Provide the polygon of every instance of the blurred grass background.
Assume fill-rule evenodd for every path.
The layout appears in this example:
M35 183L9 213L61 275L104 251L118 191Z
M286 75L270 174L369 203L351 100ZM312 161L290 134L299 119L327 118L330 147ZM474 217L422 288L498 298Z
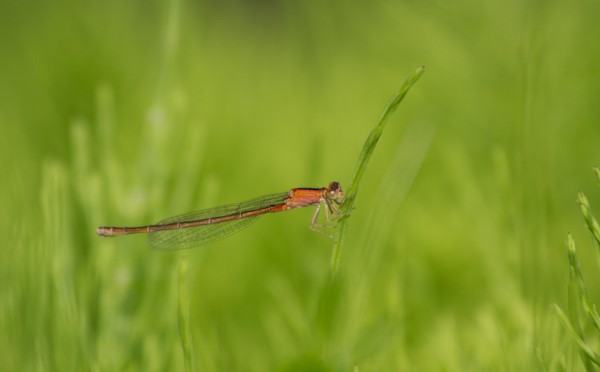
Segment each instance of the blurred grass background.
M176 369L265 371L500 370L583 370L576 348L549 305L567 306L568 265L565 244L568 231L579 241L579 254L592 300L600 297L599 279L575 197L582 189L595 207L600 201L591 166L599 163L600 30L598 1L469 1L286 2L273 0L84 2L70 0L26 2L9 0L0 4L0 171L2 175L0 230L0 368L4 370L153 370ZM347 186L362 144L394 91L421 64L428 70L409 93L382 136L358 195L337 277L329 282L330 241L306 228L312 211L304 210L263 218L248 230L203 249L166 254L146 250L143 236L104 240L93 233L98 225L139 225L169 216L301 186L321 187L336 179ZM181 334L192 335L187 346L193 363L185 365Z

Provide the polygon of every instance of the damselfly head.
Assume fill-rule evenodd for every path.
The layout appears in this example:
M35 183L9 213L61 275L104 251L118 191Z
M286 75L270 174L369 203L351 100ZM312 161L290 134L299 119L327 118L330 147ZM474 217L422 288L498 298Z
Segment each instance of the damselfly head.
M334 200L341 202L344 200L344 195L342 191L341 185L337 182L331 182L327 190L326 197L327 199Z

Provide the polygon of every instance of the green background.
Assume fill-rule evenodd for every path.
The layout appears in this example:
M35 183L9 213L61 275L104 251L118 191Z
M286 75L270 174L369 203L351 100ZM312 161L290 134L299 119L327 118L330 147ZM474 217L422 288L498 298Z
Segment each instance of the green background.
M576 202L577 191L586 192L593 207L600 208L600 192L591 168L600 161L600 26L598 1L314 1L296 2L271 0L190 2L185 0L88 2L63 0L30 2L4 1L0 7L0 206L0 368L4 370L161 370L190 368L212 371L544 370L583 370L576 348L550 306L554 302L566 309L569 271L564 241L570 231L577 242L592 299L599 299L600 287L589 238ZM330 280L331 240L306 229L313 211L302 210L266 217L239 234L202 249L165 253L148 250L143 235L111 239L96 237L96 226L149 224L165 217L302 186L321 187L334 180L348 186L362 145L392 94L421 64L427 68L390 121L376 149L356 199L337 277Z

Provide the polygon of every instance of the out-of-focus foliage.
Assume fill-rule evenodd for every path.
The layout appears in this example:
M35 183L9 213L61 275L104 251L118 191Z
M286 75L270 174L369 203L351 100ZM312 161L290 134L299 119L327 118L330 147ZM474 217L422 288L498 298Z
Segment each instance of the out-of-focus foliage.
M592 205L600 205L590 169L599 162L600 30L598 1L445 2L441 1L310 2L261 1L193 2L184 0L84 2L71 0L24 2L10 0L0 3L0 206L0 370L158 370L194 367L203 370L447 370L571 370L584 368L572 343L549 304L566 307L568 270L564 236L587 236L575 201L578 190L586 192ZM203 249L167 254L147 250L142 235L108 240L94 235L98 225L139 225L169 216L302 186L318 187L335 180L348 185L361 146L393 92L421 64L428 69L392 118L371 159L352 211L338 275L329 281L331 240L306 230L312 211L300 210L263 218L249 229ZM593 253L578 252L587 283L598 282L597 272L585 269ZM596 304L600 294L590 285L589 297ZM184 276L178 268L180 260L187 262Z

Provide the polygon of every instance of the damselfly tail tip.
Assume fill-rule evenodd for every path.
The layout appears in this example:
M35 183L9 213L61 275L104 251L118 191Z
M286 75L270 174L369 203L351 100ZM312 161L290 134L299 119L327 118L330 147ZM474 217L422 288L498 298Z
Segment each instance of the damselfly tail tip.
M98 227L96 230L97 235L102 236L108 237L113 235L111 234L110 233L110 229L108 229L104 227Z

